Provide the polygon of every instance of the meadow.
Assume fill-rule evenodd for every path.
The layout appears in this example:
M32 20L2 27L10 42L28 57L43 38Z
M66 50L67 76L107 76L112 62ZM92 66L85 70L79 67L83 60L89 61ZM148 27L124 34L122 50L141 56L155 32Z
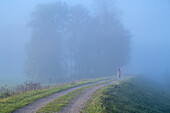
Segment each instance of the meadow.
M84 107L82 111L82 112L91 113L170 113L170 96L169 92L167 92L165 88L161 88L158 84L151 83L147 80L140 78L141 77L137 78L130 79L126 81L118 82L115 84L107 86L98 91L94 94L92 98Z

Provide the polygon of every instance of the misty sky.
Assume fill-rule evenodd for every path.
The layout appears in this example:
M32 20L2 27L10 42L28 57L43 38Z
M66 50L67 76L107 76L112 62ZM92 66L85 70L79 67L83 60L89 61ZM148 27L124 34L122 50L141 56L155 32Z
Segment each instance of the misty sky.
M125 28L129 29L133 37L131 41L132 44L131 61L124 69L128 73L135 73L144 74L149 73L150 76L161 76L168 67L170 70L170 51L169 53L170 47L170 5L170 1L168 0L116 0L115 5L118 10L121 20L125 27ZM29 41L30 37L30 30L27 26L30 19L30 14L34 11L37 4L42 3L46 3L56 1L54 0L1 0L0 3L0 84L6 80L12 81L16 80L16 82L20 82L21 78L25 78L24 75L24 63L26 58L25 47L25 43ZM74 3L69 0L68 4L69 3L73 4L76 3L82 3L87 5L85 6L92 7L90 0L71 0L75 2Z

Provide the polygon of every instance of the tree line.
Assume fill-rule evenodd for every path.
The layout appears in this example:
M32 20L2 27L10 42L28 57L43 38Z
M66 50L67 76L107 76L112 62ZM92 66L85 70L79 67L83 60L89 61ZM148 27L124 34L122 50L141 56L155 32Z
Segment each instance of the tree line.
M107 1L102 0L94 2L97 9L96 13L91 13L91 10L86 8L85 6L79 4L72 6L66 3L60 1L52 3L45 4L41 4L37 6L35 11L32 13L31 18L29 25L32 34L29 42L26 48L27 54L26 69L26 73L31 79L43 81L48 81L49 79L53 79L56 81L63 81L67 79L87 78L94 77L111 76L116 72L117 68L123 66L127 64L129 60L130 44L130 38L131 36L128 30L124 28L118 17L116 12L107 4Z

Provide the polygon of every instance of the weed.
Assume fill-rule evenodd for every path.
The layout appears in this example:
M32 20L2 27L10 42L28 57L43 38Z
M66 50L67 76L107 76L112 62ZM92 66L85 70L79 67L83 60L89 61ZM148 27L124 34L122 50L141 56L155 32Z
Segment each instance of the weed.
M55 86L50 88L40 89L36 89L36 87L32 87L32 86L31 84L32 89L33 89L35 90L30 90L17 94L10 96L9 97L0 99L0 113L10 113L21 107L33 102L38 99L49 95L54 93L68 89L74 87L86 84L97 82L102 80L106 80L111 78L110 77L108 78L102 78L89 80L83 81L77 81L77 82L73 84L71 83L60 85ZM30 89L29 87L28 89Z

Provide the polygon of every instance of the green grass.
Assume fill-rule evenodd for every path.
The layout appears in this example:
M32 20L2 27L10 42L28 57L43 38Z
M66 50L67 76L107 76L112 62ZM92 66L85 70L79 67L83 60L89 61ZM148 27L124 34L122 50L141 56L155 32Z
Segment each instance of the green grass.
M87 86L76 90L69 93L54 100L53 102L49 103L45 106L38 110L37 113L51 113L60 111L62 107L66 106L71 100L75 98L82 93L87 89L91 87L98 86L96 85L103 84L109 82L110 82L112 81L108 81L106 82L104 82L93 85Z
M9 97L1 99L0 100L0 113L10 113L23 106L33 102L38 99L49 95L57 92L62 91L66 89L67 89L78 86L91 83L98 82L98 81L110 79L110 76L109 78L105 78L93 79L84 81L80 81L67 84L61 86L57 86L52 88L44 89L32 91L30 91L16 95Z
M106 86L108 87L103 88L95 93L92 98L84 107L82 111L82 112L91 113L170 113L170 95L162 90L161 90L157 88L152 84L148 82L150 81L140 79L138 78L135 78L125 81L112 85Z

